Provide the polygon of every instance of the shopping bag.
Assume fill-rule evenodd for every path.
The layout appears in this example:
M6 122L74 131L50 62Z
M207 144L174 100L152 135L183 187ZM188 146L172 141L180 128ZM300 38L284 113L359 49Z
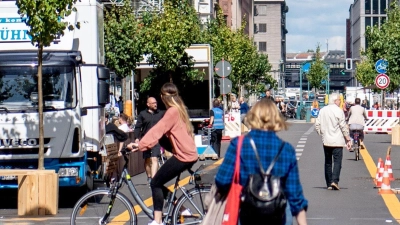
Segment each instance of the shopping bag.
M239 210L240 204L240 198L242 190L242 187L239 182L240 176L239 177L240 167L240 153L244 136L242 135L243 136L239 136L238 141L236 154L235 171L234 169L233 181L226 200L226 205L223 217L222 225L237 225L238 221Z
M218 191L218 189L215 184L213 184L210 191L206 196L204 202L207 207L207 212L203 219L201 223L201 225L221 225L226 205L226 196L222 196Z

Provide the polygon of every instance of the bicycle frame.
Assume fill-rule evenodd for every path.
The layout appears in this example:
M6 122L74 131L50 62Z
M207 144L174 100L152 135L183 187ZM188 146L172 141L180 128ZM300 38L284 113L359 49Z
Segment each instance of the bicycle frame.
M125 162L123 170L120 178L117 183L111 185L110 189L110 193L112 196L106 214L101 221L106 221L110 215L116 195L121 187L123 183L127 184L129 190L136 203L137 203L146 215L152 220L154 219L153 212L149 207L147 207L143 200L140 196L128 172L127 167L129 160L127 156L124 153L123 155ZM184 187L179 186L180 174L176 178L174 186L174 190L171 195L169 199L167 199L168 205L167 211L163 215L164 218L163 221L166 225L170 215L173 209L173 198L174 200L178 189L178 187L181 191L189 200L198 211L201 212L196 205L190 198L186 192ZM199 188L199 186L195 184L195 188ZM201 198L201 202L203 206L203 201ZM133 206L132 202L131 203Z

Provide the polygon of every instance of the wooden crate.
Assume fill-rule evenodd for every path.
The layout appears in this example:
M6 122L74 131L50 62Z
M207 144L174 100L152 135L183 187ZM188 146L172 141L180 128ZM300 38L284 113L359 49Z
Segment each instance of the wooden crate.
M2 169L0 172L0 176L18 176L18 216L56 215L58 210L58 199L59 183L58 174L53 170L39 170L17 169Z
M106 174L110 174L116 170L118 166L119 157L118 154L119 150L119 146L118 143L114 143L112 144L106 145L107 156L106 159Z

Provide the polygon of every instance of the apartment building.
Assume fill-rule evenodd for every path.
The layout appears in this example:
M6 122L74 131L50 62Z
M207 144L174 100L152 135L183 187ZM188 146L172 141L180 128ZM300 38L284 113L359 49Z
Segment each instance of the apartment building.
M287 14L289 9L284 0L254 0L253 18L254 26L254 43L257 47L258 51L265 54L268 54L268 59L272 66L271 76L272 76L279 81L284 72L284 65L286 57L286 36L287 32L286 25L286 12Z
M346 49L347 51L346 56L353 59L353 62L359 61L361 56L360 52L368 48L368 44L365 37L365 32L367 27L376 25L381 26L385 21L387 17L386 11L391 1L389 0L354 0L353 4L350 5L349 12L349 17L346 21Z

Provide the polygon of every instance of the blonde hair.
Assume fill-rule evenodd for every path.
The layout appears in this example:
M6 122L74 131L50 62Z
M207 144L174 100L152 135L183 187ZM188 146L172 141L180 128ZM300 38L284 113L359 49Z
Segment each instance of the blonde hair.
M171 107L175 107L178 109L181 122L185 123L187 130L190 135L193 135L194 130L192 125L189 119L189 116L184 103L180 96L179 97L177 86L172 83L166 83L162 86L161 91L161 98L167 109Z
M252 129L256 129L274 131L276 132L282 130L288 130L288 125L285 120L282 114L278 110L275 104L272 100L263 98L254 105L247 114L245 119L251 128Z

